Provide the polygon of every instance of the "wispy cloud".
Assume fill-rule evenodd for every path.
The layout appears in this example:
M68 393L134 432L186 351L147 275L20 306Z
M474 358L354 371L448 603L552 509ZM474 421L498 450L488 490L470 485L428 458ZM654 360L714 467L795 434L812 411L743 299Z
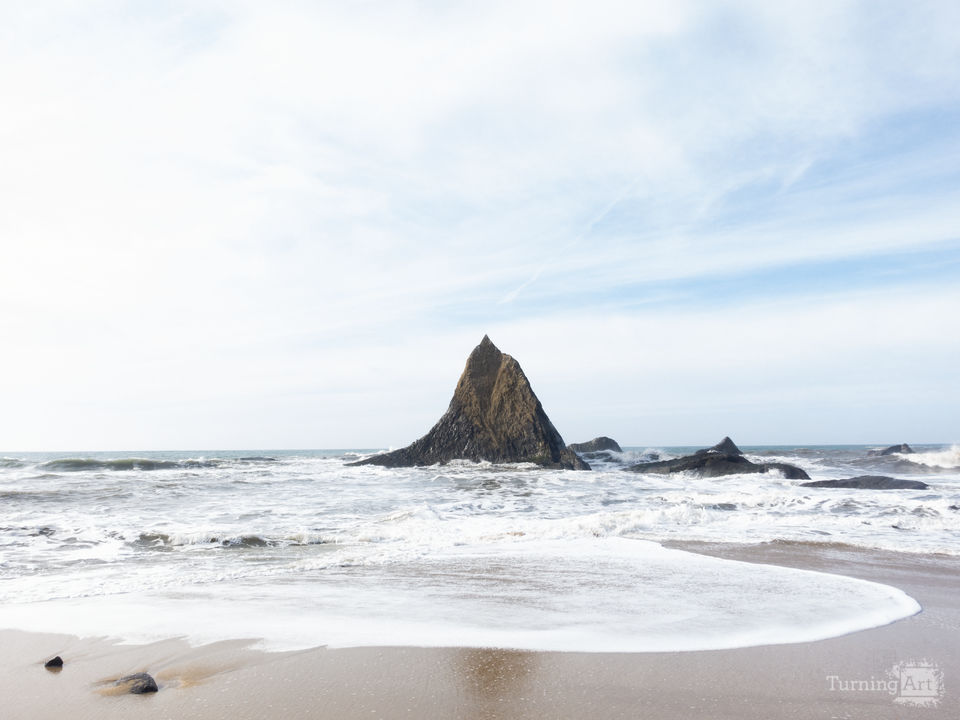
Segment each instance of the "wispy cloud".
M118 3L6 4L0 11L0 198L0 333L14 339L4 357L0 389L11 403L0 430L15 445L373 444L406 439L407 414L429 415L448 388L423 366L426 351L457 369L473 337L492 327L527 351L519 329L547 325L558 334L544 344L580 335L591 314L645 322L655 311L692 330L715 310L710 289L724 278L747 278L745 292L724 291L726 311L809 298L819 286L749 280L799 269L881 265L899 252L953 257L960 211L960 8L947 1L878 6L852 2L744 2L483 3L192 3L149 8ZM912 286L944 293L943 312L955 312L947 261L932 285L920 274L899 273L894 290L909 310ZM555 347L552 361L567 374L570 394L581 397L596 379L585 356L575 361ZM374 425L342 404L344 387L392 408ZM830 294L848 282L866 298L885 281L831 272ZM250 403L251 419L197 410L188 397L206 407ZM914 343L916 366L924 367L934 331ZM55 431L37 408L55 408L64 425ZM184 397L177 421L159 406ZM777 358L741 359L758 373ZM832 336L826 354L846 355L839 336ZM701 398L678 389L677 405Z

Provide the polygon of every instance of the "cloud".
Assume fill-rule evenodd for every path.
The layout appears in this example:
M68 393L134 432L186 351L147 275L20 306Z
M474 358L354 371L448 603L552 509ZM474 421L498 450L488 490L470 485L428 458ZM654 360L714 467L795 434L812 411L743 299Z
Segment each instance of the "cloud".
M960 398L950 377L960 346L950 324L960 310L958 290L912 286L791 298L735 306L670 308L603 315L589 311L507 325L491 335L520 360L551 417L570 441L606 433L630 443L671 445L681 436L691 443L704 443L727 434L754 437L758 443L837 443L838 432L849 442L876 442L885 437L914 436L949 442L952 409ZM557 343L576 326L578 341Z
M549 326L561 337L575 337L590 314L630 319L652 306L691 328L699 326L670 301L691 302L683 283L712 283L718 278L953 246L957 221L958 10L952 2L915 3L908 10L860 3L444 3L189 3L150 8L118 2L64 3L0 9L0 87L8 110L0 118L0 332L15 340L5 357L0 389L17 400L6 436L26 448L73 442L69 428L84 424L88 446L149 443L172 417L157 409L183 400L171 444L327 444L337 427L359 426L360 444L404 440L407 414L427 417L447 390L429 391L426 352L456 368L483 329ZM346 390L392 407L375 425L345 406ZM557 355L573 390L590 386L589 363ZM771 288L727 303L797 301L797 292ZM197 408L259 406L252 418ZM64 425L54 433L37 407L57 408ZM926 338L916 346L915 362L923 363Z

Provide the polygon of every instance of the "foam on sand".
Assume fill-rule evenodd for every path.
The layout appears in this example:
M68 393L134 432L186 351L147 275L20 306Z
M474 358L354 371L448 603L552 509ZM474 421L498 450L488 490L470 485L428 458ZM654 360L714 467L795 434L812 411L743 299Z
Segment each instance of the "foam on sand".
M0 627L88 636L110 636L134 643L185 635L193 644L239 638L261 638L266 649L297 649L323 645L338 647L362 646L493 647L535 650L605 652L690 651L813 641L887 624L920 612L918 603L897 588L842 576L713 558L663 547L654 542L621 538L595 538L573 542L541 540L455 547L424 557L379 565L316 566L307 561L282 576L251 576L226 588L215 582L166 590L6 605L0 611Z

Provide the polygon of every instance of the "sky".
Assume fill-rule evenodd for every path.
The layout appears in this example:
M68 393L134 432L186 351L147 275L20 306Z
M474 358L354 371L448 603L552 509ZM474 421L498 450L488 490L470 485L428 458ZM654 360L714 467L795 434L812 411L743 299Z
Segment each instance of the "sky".
M955 443L960 434L960 3L909 1L434 2L75 1L13 2L0 7L0 451L401 447L424 434L445 410L468 353L485 334L520 362L547 412L568 443L608 434L626 446L709 445L729 434L738 444Z

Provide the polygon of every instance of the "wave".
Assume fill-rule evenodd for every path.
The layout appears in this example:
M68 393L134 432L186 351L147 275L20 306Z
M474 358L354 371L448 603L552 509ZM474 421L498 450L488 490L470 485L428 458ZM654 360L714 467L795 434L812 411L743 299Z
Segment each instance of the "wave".
M960 445L955 445L950 448L937 451L919 452L907 455L898 455L899 457L912 463L929 467L949 469L955 469L960 468Z
M12 489L0 491L0 503L15 502L28 502L32 501L39 502L55 501L62 497L62 493L56 490L28 490Z
M0 460L0 468L16 468L25 466L25 462L19 459L7 457L2 457Z
M352 566L331 576L329 582L297 564L273 575L218 573L215 581L87 597L63 596L41 603L19 603L4 609L4 622L18 629L94 636L107 634L131 642L145 642L180 634L199 644L239 637L261 637L267 650L294 650L323 645L338 647L360 646L493 647L542 651L639 652L693 651L815 641L882 625L915 614L921 608L912 598L892 587L843 576L763 564L730 561L667 548L644 541L587 539L573 543L494 544L485 548L453 548L430 559L396 563L386 573L381 568ZM755 589L745 597L743 587Z
M319 535L308 533L296 533L279 537L270 537L263 534L255 533L232 535L217 533L204 533L172 534L153 532L142 532L132 544L138 548L168 550L176 547L195 546L217 546L225 548L259 548L268 547L324 544L329 541Z
M75 472L103 470L108 471L147 471L171 469L211 468L221 466L225 461L217 459L203 460L198 459L182 460L167 460L144 458L120 458L103 460L92 458L63 458L47 461L40 464L42 468L64 472Z
M629 449L618 451L612 450L605 450L577 453L590 464L592 469L610 469L621 466L628 466L645 462L652 462L662 460L671 459L675 456L660 449L648 448L641 450Z
M849 467L856 470L861 469L870 471L870 474L877 474L892 475L897 474L918 475L935 475L952 474L956 472L957 468L937 464L928 460L924 462L915 460L916 455L909 455L891 454L893 455L857 458L849 462ZM923 455L939 455L942 453L923 453Z
M402 507L353 527L344 527L337 536L343 544L379 545L375 553L386 557L396 553L428 554L444 548L461 545L481 547L496 540L583 540L591 538L676 539L732 542L761 542L779 539L844 541L863 546L918 552L941 552L960 556L955 540L960 537L960 515L956 495L935 493L843 492L827 495L796 487L788 481L780 480L766 490L738 488L733 475L703 491L684 478L672 478L673 487L660 487L643 498L617 489L604 493L595 506L580 514L551 517L549 512L531 516L521 511L530 501L520 496L516 505L504 504L502 515L475 511L470 504L427 503ZM908 547L904 547L903 532L913 535Z

